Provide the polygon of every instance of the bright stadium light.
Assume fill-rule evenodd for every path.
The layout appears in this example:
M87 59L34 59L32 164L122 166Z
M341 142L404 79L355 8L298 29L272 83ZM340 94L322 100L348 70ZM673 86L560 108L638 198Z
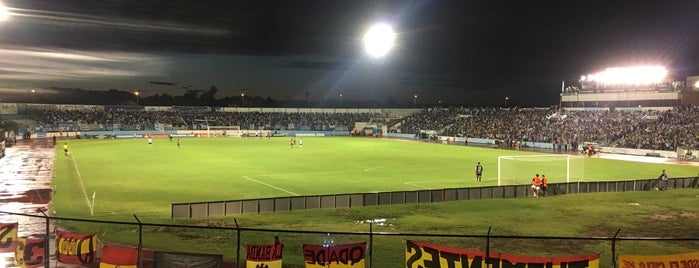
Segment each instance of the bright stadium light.
M644 85L661 83L666 78L668 71L662 66L638 66L634 67L614 67L606 68L604 71L581 77L581 81L599 82L599 83L611 85Z
M9 12L8 8L1 3L0 4L0 21L3 21L8 19L10 15Z
M373 26L365 33L364 38L364 43L366 52L370 55L374 57L381 57L386 55L392 47L394 43L395 39L395 34L391 26L384 24L378 24Z

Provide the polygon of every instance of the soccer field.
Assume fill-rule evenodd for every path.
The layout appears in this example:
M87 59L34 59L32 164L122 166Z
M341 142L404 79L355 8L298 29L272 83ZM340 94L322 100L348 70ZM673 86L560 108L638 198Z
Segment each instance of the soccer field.
M133 213L158 218L169 218L171 203L208 201L287 196L449 188L497 185L497 156L528 155L537 153L466 146L451 146L439 144L386 139L337 137L303 137L303 147L298 143L292 148L288 137L267 139L253 138L183 138L181 148L177 147L176 140L155 139L150 147L145 139L97 140L68 140L71 156L64 156L60 145L56 150L54 187L56 191L53 203L58 216L79 217L92 214L130 218ZM672 177L688 177L697 175L697 167L663 164L654 164L583 157L585 180L609 180L654 178L665 168ZM543 164L532 163L525 169L519 167L515 184L527 184L535 173L546 173L552 183L565 181L564 168L550 169ZM483 183L474 182L475 164L480 161L484 167Z

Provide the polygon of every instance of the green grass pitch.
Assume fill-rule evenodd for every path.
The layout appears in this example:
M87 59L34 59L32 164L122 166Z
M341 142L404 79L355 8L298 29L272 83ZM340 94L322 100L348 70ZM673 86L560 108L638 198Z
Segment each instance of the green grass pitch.
M469 187L497 184L497 157L535 153L466 146L458 146L385 139L337 137L304 137L303 148L289 148L289 137L268 139L250 138L200 138L182 139L182 147L178 149L175 142L156 138L151 148L145 139L97 140L69 140L71 156L64 156L60 145L56 149L54 189L52 212L61 217L134 222L133 214L143 222L202 226L233 226L233 217L170 220L170 204L177 202L213 201L282 196ZM383 218L387 224L374 226L374 232L440 234L485 234L492 226L494 235L537 235L582 237L611 236L620 228L622 236L696 237L699 223L696 219L696 188L661 192L605 193L564 195L547 198L492 199L439 203L328 209L240 215L234 217L241 227L291 230L368 232L365 220ZM145 227L143 236L145 248L174 251L224 254L226 260L235 260L236 232L180 228ZM699 171L698 167L609 160L594 157L584 159L585 181L657 178L661 169L666 169L671 177L695 177ZM541 241L502 239L491 242L493 251L534 256L562 256L586 253L602 253L601 262L605 268L612 260L609 243L592 241ZM375 236L373 245L374 267L401 267L405 263L404 239L415 239L454 247L483 249L484 239L388 236ZM323 242L323 235L261 231L246 231L240 239L243 244L270 241L273 235L280 235L285 245L284 263L303 268L302 244ZM134 246L139 239L135 226L62 220L57 225L81 232L96 233L103 241ZM696 250L697 241L685 242L623 242L618 247L618 253L635 254L681 253ZM533 174L544 171L553 183L562 181L562 175L551 173L544 162L533 162L528 169L519 167L521 184L528 184ZM338 243L353 243L367 241L363 235L333 235ZM485 168L482 183L475 183L475 165L479 160Z
M63 216L89 216L93 193L95 197L94 215L124 215L128 217L135 212L160 218L169 218L171 203L228 200L286 196L470 187L497 184L497 157L505 155L534 154L526 152L466 146L449 146L440 144L384 139L337 137L303 137L303 148L298 144L291 149L288 138L183 138L181 148L176 147L176 140L156 139L151 147L145 139L96 140L69 140L71 156L64 157L61 146L57 146L55 185L57 214ZM584 158L585 180L611 180L655 178L663 168L673 177L688 177L697 175L697 167L608 160L596 158ZM543 173L543 166L533 163L530 170L518 169L518 184L527 184L535 173ZM484 167L483 183L475 183L475 164L480 161ZM565 181L564 174L549 174L550 183Z

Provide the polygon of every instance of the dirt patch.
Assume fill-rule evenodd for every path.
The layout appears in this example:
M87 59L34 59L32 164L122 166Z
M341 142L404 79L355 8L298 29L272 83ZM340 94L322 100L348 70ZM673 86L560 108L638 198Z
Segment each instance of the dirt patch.
M672 220L676 218L677 217L673 215L668 213L669 214L656 214L651 216L652 219L657 220L663 221Z

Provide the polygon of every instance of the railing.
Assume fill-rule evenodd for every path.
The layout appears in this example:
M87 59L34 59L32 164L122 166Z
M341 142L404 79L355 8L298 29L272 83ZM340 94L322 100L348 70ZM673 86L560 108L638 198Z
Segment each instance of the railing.
M341 194L264 198L237 200L217 201L182 203L175 203L171 205L171 215L172 219L214 217L271 212L315 209L338 208L419 203L428 203L467 200L526 197L531 196L530 185L512 185L508 186L492 186L468 188L456 188L427 190ZM553 183L548 185L548 195L555 195L581 193L612 192L645 191L657 188L659 181L655 179L643 179L645 180L572 182L568 183ZM686 178L673 178L668 180L667 189L680 188L693 188L699 186L699 177L690 177Z
M42 237L48 246L43 246L45 256L51 256L50 262L44 262L44 267L60 267L51 253L56 250L50 238L56 226L65 227L81 222L81 232L95 232L99 239L110 239L104 230L116 233L120 244L127 244L139 250L138 267L154 267L153 251L183 252L222 255L227 262L221 267L245 267L245 252L247 243L258 244L271 244L273 237L280 237L284 245L283 267L305 267L304 257L300 250L304 244L313 244L320 245L327 242L330 237L335 245L354 243L366 243L365 263L367 267L406 267L406 240L425 241L439 240L441 245L490 252L503 252L510 253L521 247L545 253L550 252L552 247L568 248L572 255L600 254L600 267L618 267L616 260L617 254L633 254L639 243L660 243L663 248L680 245L688 251L696 251L699 247L699 237L629 237L619 236L621 229L610 229L607 236L587 237L549 236L499 235L491 234L491 227L479 234L461 234L393 233L373 231L375 223L366 224L368 231L361 232L331 231L309 231L285 229L265 229L240 227L234 218L235 225L228 227L183 225L141 222L134 214L135 222L124 222L56 217L0 211L0 215L9 215L18 216L39 226L44 222L45 226L44 230L32 236ZM162 240L164 235L171 235L175 238L168 239L170 248L156 249L143 241L150 241L149 236ZM3 256L0 252L0 261L7 266L11 261L12 257ZM81 267L94 267L94 264L86 264ZM193 238L194 234L205 238ZM186 247L177 247L178 242ZM95 253L95 262L99 261ZM499 258L486 254L490 258ZM488 257L484 259L488 264Z

